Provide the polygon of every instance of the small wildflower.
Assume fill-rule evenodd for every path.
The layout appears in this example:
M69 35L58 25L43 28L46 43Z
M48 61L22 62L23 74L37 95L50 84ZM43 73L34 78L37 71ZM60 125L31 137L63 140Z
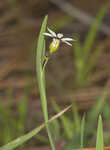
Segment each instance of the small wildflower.
M57 50L60 44L60 42L66 43L67 45L72 46L72 44L68 42L72 41L76 41L74 39L70 38L62 38L65 36L61 33L56 34L55 32L48 28L47 29L49 33L45 32L44 34L43 32L43 35L48 36L53 38L53 40L50 45L50 53L52 53Z
M56 34L55 32L48 28L47 27L48 32L43 33L43 35L48 36L54 39L52 41L50 44L49 49L49 54L48 55L51 55L51 54L57 50L58 50L59 46L61 42L65 43L70 46L71 46L73 45L69 42L72 41L76 41L74 39L70 38L64 38L64 35L61 33ZM46 58L45 57L44 63L45 65L45 62L48 58L49 60L49 56L48 57L47 59L47 56L45 56Z

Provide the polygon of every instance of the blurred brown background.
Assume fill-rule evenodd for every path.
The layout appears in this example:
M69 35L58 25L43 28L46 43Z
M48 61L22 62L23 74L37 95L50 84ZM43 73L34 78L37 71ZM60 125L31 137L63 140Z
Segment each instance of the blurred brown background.
M77 9L90 17L95 17L101 7L105 6L109 1L99 0L91 0L93 1L85 0L79 0L55 1L55 3L50 0L0 0L0 98L2 103L6 104L8 99L7 93L8 89L11 89L13 94L13 101L15 104L22 98L24 94L25 89L29 96L29 116L35 115L42 116L41 112L41 108L39 92L37 87L36 76L36 64L35 48L36 42L44 16L48 13L48 26L51 28L56 30L56 32L63 32L65 36L73 36L78 37L83 45L84 41L89 30L91 25L83 22L75 16L71 16L62 8L67 3L72 7ZM49 105L50 105L52 99L54 99L61 107L65 107L73 101L73 99L77 101L80 110L88 110L95 102L100 95L106 85L110 89L110 37L110 30L107 34L105 27L102 31L102 29L98 33L97 38L93 46L92 51L97 46L101 46L103 50L100 56L97 61L92 73L88 80L87 84L82 87L84 88L74 88L75 82L75 74L76 72L74 62L74 55L73 53L74 49L63 44L61 45L60 49L51 59L47 66L46 79L47 77L47 94ZM110 11L108 10L104 18L103 23L105 25L110 29ZM108 100L110 100L110 94L108 94ZM49 111L53 110L49 107Z

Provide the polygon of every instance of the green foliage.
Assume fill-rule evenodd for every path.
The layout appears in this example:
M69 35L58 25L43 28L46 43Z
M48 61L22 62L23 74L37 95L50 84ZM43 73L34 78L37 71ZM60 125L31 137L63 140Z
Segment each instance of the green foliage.
M23 133L24 135L25 125L27 110L27 95L24 95L24 98L22 100L18 100L21 101L17 104L16 109L16 113L17 114L13 115L12 106L13 108L13 103L12 99L13 99L12 95L12 91L8 90L8 94L7 92L8 97L8 101L6 106L4 106L1 102L0 105L0 134L1 132L0 137L0 145L6 144L7 143L15 138L17 138L17 137L22 135Z
M17 128L19 132L19 134L17 135L21 136L24 132L25 134L25 123L27 114L28 104L28 100L27 102L28 98L27 95L24 95L24 98L18 103L17 107L18 113L18 118L17 116L18 119L16 123Z
M103 135L103 131L102 120L101 116L99 116L98 123L97 133L96 146L96 150L104 150L104 144Z
M39 133L40 130L44 128L45 124L42 124L42 125L33 130L27 134L25 134L25 135L20 137L15 140L14 140L11 142L10 142L7 144L1 147L0 150L11 150L21 145L30 139L38 133Z
M72 129L73 131L73 126L72 122L69 118L64 115L63 114L60 118L62 125L62 126L64 130L63 131L63 135L67 137L67 139L71 139L71 138L73 134L71 131ZM61 110L59 106L54 102L56 101L52 101L53 107L55 109L56 113L59 113Z
M81 132L80 130L81 133L80 138L81 136L81 141L80 146L81 150L83 150L84 144L84 134L85 122L85 113L84 115L81 122Z
M99 11L99 13L96 18L89 32L88 33L88 34L84 43L84 46L82 47L79 41L76 41L74 44L74 52L75 58L74 62L75 60L76 73L76 77L75 82L76 80L76 86L79 87L83 87L87 82L88 77L90 76L95 65L98 57L99 57L103 48L100 46L95 48L95 49L91 54L91 49L95 40L99 26L107 10L107 8L105 7L100 10L102 11Z
M59 120L53 120L51 124L50 125L51 130L54 134L54 136L56 137L56 141L57 140L61 138L61 134L59 133L61 133Z
M99 28L99 26L102 21L102 20L104 17L107 10L107 9L108 8L105 7L101 8L101 9L98 14L96 18L95 19L94 23L91 28L86 38L83 49L84 51L84 57L88 57L89 52L91 48L96 37L97 32Z
M42 25L40 33L38 40L37 47L37 53L36 57L37 63L36 61L37 65L37 76L39 89L41 98L42 107L44 118L46 123L46 127L50 143L51 144L52 150L55 150L54 144L52 138L48 123L48 117L47 102L46 98L45 83L45 70L43 70L42 65L44 60L45 48L45 42L43 33L46 31L47 17L48 16L46 16Z
M106 115L103 115L104 118L108 116L107 121L110 115L110 107L110 106L106 105L109 107L107 110L107 113L105 113L105 109L106 99L108 92L106 88L101 94L97 100L97 102L93 107L88 113L86 116L86 124L85 121L85 114L82 119L81 121L80 115L78 111L77 106L74 102L72 108L73 112L73 114L74 115L70 116L74 118L72 120L69 116L71 115L65 115L65 114L60 117L61 123L61 127L58 128L62 128L63 126L63 130L61 133L61 130L57 130L59 131L59 135L60 139L62 139L68 141L66 145L65 146L64 150L70 150L74 148L79 148L80 146L81 150L84 146L90 146L92 142L92 137L91 139L89 138L90 136L94 137L96 134L95 125L96 127L96 121L99 115L99 113L102 113ZM54 102L56 101L52 101L52 104L54 109L57 113L61 111L60 107ZM57 135L53 132L55 135L57 139ZM85 141L86 139L86 143ZM59 125L60 127L60 124Z
M79 112L78 111L78 107L75 102L73 102L72 107L72 113L74 121L74 132L79 133L80 131L80 125L81 121Z
M18 138L1 147L0 150L11 150L21 145L30 139L34 136L39 133L39 131L45 127L46 126L49 138L50 143L53 150L55 149L52 139L51 134L49 127L49 123L61 116L65 112L70 108L72 107L70 106L68 107L63 110L58 114L54 116L49 120L48 119L47 102L46 98L45 85L45 77L44 71L46 71L42 69L42 64L44 56L45 50L45 43L43 33L45 32L46 28L47 20L47 16L46 16L43 22L40 33L38 40L37 47L37 66L37 74L38 84L40 92L42 106L44 115L45 123L44 123L38 127L26 134L25 135ZM27 106L27 102L25 98L24 101L17 106L19 113L18 111L19 117L19 119L16 124L18 129L20 133L24 131L24 126L23 126L25 115L26 117ZM7 109L5 112L4 109L1 104L0 106L2 111L4 115L6 115L8 122L10 119L14 120L13 119L13 117L11 118L10 113L10 111L7 112ZM11 132L10 131L8 135L8 128L7 130L7 137L10 137L10 133L13 133ZM54 121L53 123L55 124L58 123ZM9 107L10 109L11 104L9 103L10 104ZM8 125L8 124L9 123L5 124ZM5 138L7 139L6 136ZM3 118L3 115L2 116Z
M38 127L34 129L28 133L16 139L1 147L0 146L0 150L11 150L25 143L26 142L34 136L38 134L46 125L47 127L47 122L45 122ZM48 123L52 123L51 122L59 117L69 109L71 108L71 105L69 106L63 110L58 114L57 114L50 119L49 118Z
M87 133L90 132L88 133L94 135L95 130L94 129L94 125L99 114L99 113L103 112L103 109L106 102L106 98L108 93L106 89L101 93L101 94L93 108L92 108L90 112L88 112L88 118L89 118L87 122L87 128L86 126Z

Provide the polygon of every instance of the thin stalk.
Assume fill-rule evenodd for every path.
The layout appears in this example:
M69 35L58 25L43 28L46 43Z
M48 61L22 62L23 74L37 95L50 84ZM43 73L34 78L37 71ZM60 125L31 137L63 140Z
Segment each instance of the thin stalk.
M52 138L50 130L48 123L48 114L47 103L46 94L45 79L45 67L44 70L42 65L44 60L45 55L44 57L45 51L45 42L43 33L44 33L46 29L47 19L47 15L44 19L41 29L38 40L37 47L37 54L36 58L37 70L36 69L37 73L38 85L40 93L42 107L44 118L46 125L46 127L49 139L52 149L53 150L55 150L55 148Z

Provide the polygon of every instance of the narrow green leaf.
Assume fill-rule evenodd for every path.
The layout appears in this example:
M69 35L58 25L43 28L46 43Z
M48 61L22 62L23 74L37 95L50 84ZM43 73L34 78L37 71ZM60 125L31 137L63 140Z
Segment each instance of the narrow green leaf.
M93 134L92 130L90 130L94 128L94 124L96 120L96 119L100 112L101 114L102 110L102 109L105 103L105 100L107 96L108 92L109 91L105 88L101 95L100 96L92 110L88 113L88 117L89 119L87 124L88 126L86 130L89 132L91 132Z
M91 29L90 30L87 37L86 38L85 44L84 45L84 49L83 47L85 54L84 52L84 57L87 57L89 53L91 47L96 37L96 34L98 30L100 24L107 10L107 7L105 7L101 9L96 18Z
M84 75L85 73L86 80L87 78L90 74L91 74L93 69L96 64L97 61L99 57L102 53L103 48L100 46L96 48L96 49L91 56L91 58L89 58L88 63L87 65L86 63L86 69Z
M44 35L42 34L46 31L47 17L48 19L47 15L44 19L41 29L38 40L37 45L36 51L37 49L36 54L37 52L36 57L37 70L36 68L37 74L38 84L40 92L42 91L41 83L42 77L43 75L44 77L44 73L42 72L42 68L43 58L45 51L45 44Z
M72 109L74 120L74 124L75 130L77 133L80 132L80 116L78 111L78 107L74 101L72 105Z
M85 113L84 115L81 122L81 144L80 142L81 145L80 146L81 150L83 150L84 144L83 145L84 137L84 133L85 121Z
M100 114L98 121L98 126L97 133L96 146L96 150L104 150L104 145L103 132L103 128L101 115Z
M47 102L46 96L45 83L45 72L42 68L42 66L44 58L43 59L45 52L45 42L43 33L46 31L47 19L48 18L47 15L44 19L41 29L39 36L36 50L37 52L36 58L37 62L36 60L37 66L37 75L38 83L40 94L42 106L44 118L46 123L47 123L46 126L47 131L49 139L52 149L53 150L55 150L54 144L52 138L48 123L48 117Z
M61 137L60 126L59 120L55 120L51 122L53 123L50 124L51 132L52 130L54 134L55 136L55 137L57 140ZM53 131L53 129L54 129L54 130Z

